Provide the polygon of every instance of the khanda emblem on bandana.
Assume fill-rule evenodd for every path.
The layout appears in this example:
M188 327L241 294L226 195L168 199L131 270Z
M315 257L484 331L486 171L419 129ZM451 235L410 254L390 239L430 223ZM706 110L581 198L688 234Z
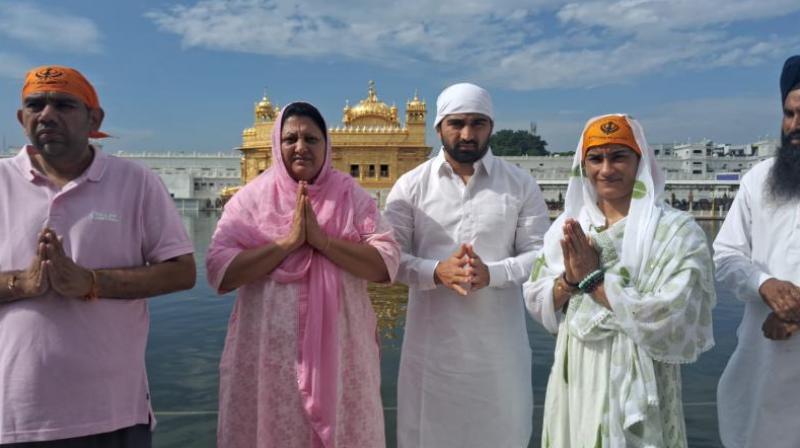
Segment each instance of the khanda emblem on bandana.
M600 128L603 133L607 135L613 134L614 133L619 130L619 126L614 123L615 122L609 121L605 123L600 127Z
M45 68L45 69L38 71L35 75L39 80L46 81L54 80L63 76L63 72L57 69L50 67Z

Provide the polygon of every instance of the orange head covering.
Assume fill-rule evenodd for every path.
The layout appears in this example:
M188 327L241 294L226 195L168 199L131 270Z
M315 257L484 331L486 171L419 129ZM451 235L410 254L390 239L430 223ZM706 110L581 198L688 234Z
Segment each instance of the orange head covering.
M22 100L32 93L45 92L57 92L69 94L79 99L91 109L100 109L99 99L95 90L91 84L78 70L64 66L50 65L35 68L28 71L26 75L21 94ZM88 136L92 138L107 138L108 134L98 131L92 131Z
M609 115L598 118L588 125L584 133L582 141L582 155L584 159L586 154L590 148L602 145L611 144L620 144L628 147L641 156L642 152L637 143L630 125L624 116L614 115Z

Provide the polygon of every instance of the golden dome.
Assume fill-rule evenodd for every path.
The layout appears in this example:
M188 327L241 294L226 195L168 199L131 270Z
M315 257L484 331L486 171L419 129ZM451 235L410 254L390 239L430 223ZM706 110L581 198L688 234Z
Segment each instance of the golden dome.
M426 105L425 101L421 101L419 100L417 91L415 90L414 98L406 103L406 110L425 111L426 109Z
M263 96L261 100L255 105L255 116L257 121L271 121L275 119L277 115L276 111L280 109L276 106L273 106L267 96L265 91Z
M377 96L374 81L369 81L368 93L368 97L360 101L356 106L350 107L348 102L343 110L344 114L343 123L350 126L393 126L398 125L396 107L392 108L385 103L379 100Z

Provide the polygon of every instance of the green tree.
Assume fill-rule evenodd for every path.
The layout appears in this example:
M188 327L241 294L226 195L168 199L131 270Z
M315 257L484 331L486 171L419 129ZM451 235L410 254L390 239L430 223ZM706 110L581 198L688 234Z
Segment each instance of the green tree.
M490 143L492 150L495 155L506 156L518 156L522 155L535 156L541 156L550 154L546 149L547 142L538 135L524 130L513 130L503 129L493 134L490 138Z

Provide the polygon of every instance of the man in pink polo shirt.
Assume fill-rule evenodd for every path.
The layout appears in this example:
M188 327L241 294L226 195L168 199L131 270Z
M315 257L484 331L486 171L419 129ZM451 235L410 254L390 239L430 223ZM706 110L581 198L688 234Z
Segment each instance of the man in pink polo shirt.
M196 278L192 245L171 199L158 177L145 167L105 154L89 144L89 139L107 136L99 130L104 114L92 85L76 70L56 65L32 69L26 76L18 118L30 142L13 158L0 160L0 447L81 447L150 447L150 426L153 422L144 360L149 321L146 301L141 299L193 287Z

